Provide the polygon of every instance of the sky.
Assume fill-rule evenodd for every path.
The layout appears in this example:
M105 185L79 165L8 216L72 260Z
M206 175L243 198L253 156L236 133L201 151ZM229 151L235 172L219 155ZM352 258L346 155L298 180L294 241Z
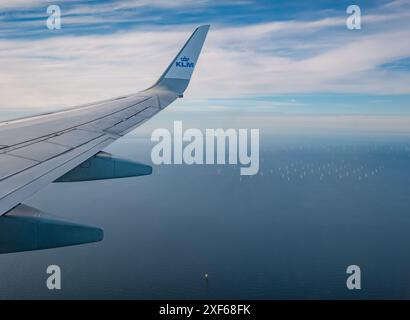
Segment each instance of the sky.
M0 0L0 106L3 110L23 108L57 108L95 101L135 92L149 87L159 76L197 25L211 23L211 29L192 82L186 94L186 100L200 108L213 107L292 114L325 114L410 115L410 4L410 0L330 1L208 0L146 0L90 1ZM346 27L347 7L353 4L360 5L362 24L360 30L350 30ZM48 30L47 25L47 7L54 4L60 6L62 17L60 30Z

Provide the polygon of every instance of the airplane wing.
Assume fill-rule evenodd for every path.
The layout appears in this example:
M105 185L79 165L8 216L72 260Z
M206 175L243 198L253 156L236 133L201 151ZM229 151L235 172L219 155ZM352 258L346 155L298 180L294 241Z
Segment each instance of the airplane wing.
M183 95L197 63L204 42L209 29L209 24L196 29L172 62L155 84L142 92L105 101L81 106L62 111L0 123L0 216L9 218L26 216L27 207L21 205L22 202L49 184L56 181L79 181L132 176L133 169L139 175L151 172L145 166L115 158L101 151L117 139L136 128ZM94 165L91 171L86 169L90 164ZM2 239L0 234L0 248Z

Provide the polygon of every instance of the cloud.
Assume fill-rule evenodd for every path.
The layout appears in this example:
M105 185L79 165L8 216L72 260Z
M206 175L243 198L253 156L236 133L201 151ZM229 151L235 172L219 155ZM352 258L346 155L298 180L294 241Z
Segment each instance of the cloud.
M146 7L167 9L171 8L188 7L197 7L205 5L210 1L208 0L198 0L194 1L188 0L176 0L172 1L166 0L121 0L112 2L89 5L89 6L82 4L74 7L65 13L69 15L78 14L91 14L111 13L117 10L129 10L138 9Z
M43 0L17 0L2 0L0 3L0 9L4 10L7 9L11 9L28 8L33 7L47 3L47 1Z
M410 94L410 73L406 70L387 69L381 66L410 56L410 33L409 23L410 13L399 9L404 5L398 1L395 5L370 12L362 18L366 22L362 30L350 31L345 28L345 16L334 16L313 20L292 20L231 26L233 25L214 24L211 30L187 97L197 99L280 94L338 92L344 93L395 94ZM193 25L182 24L174 26L152 26L142 29L122 31L106 34L58 36L58 31L50 31L52 36L42 38L0 39L0 67L2 74L0 81L0 107L37 107L66 106L134 92L150 86L167 66L192 30ZM87 23L87 17L72 17L66 23ZM131 5L130 1L120 1L114 5ZM97 15L89 17L98 21L103 18ZM157 5L167 6L164 1L158 1ZM176 2L183 5L184 0Z

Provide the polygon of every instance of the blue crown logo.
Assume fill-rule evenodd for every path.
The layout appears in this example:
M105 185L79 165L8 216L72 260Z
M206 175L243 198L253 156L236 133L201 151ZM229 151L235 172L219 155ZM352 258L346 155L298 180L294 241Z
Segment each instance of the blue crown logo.
M189 62L190 60L190 58L183 56L184 57L180 57L180 58L175 64L176 67L185 68L194 68L194 62Z

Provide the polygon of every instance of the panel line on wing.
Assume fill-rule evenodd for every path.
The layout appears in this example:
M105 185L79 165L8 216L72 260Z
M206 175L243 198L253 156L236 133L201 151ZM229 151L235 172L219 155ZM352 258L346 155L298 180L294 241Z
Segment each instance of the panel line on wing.
M53 158L70 150L70 148L64 146L58 145L44 141L42 141L20 148L19 148L7 153L13 155L23 158L36 161L43 162Z
M39 162L14 156L12 155L11 155L4 154L0 155L0 181L1 181L12 176L13 175L21 172L38 164L39 164Z
M68 146L66 147L74 148L93 140L103 135L102 133L93 132L79 129L73 129L73 130L60 134L46 140L47 142L63 146Z

